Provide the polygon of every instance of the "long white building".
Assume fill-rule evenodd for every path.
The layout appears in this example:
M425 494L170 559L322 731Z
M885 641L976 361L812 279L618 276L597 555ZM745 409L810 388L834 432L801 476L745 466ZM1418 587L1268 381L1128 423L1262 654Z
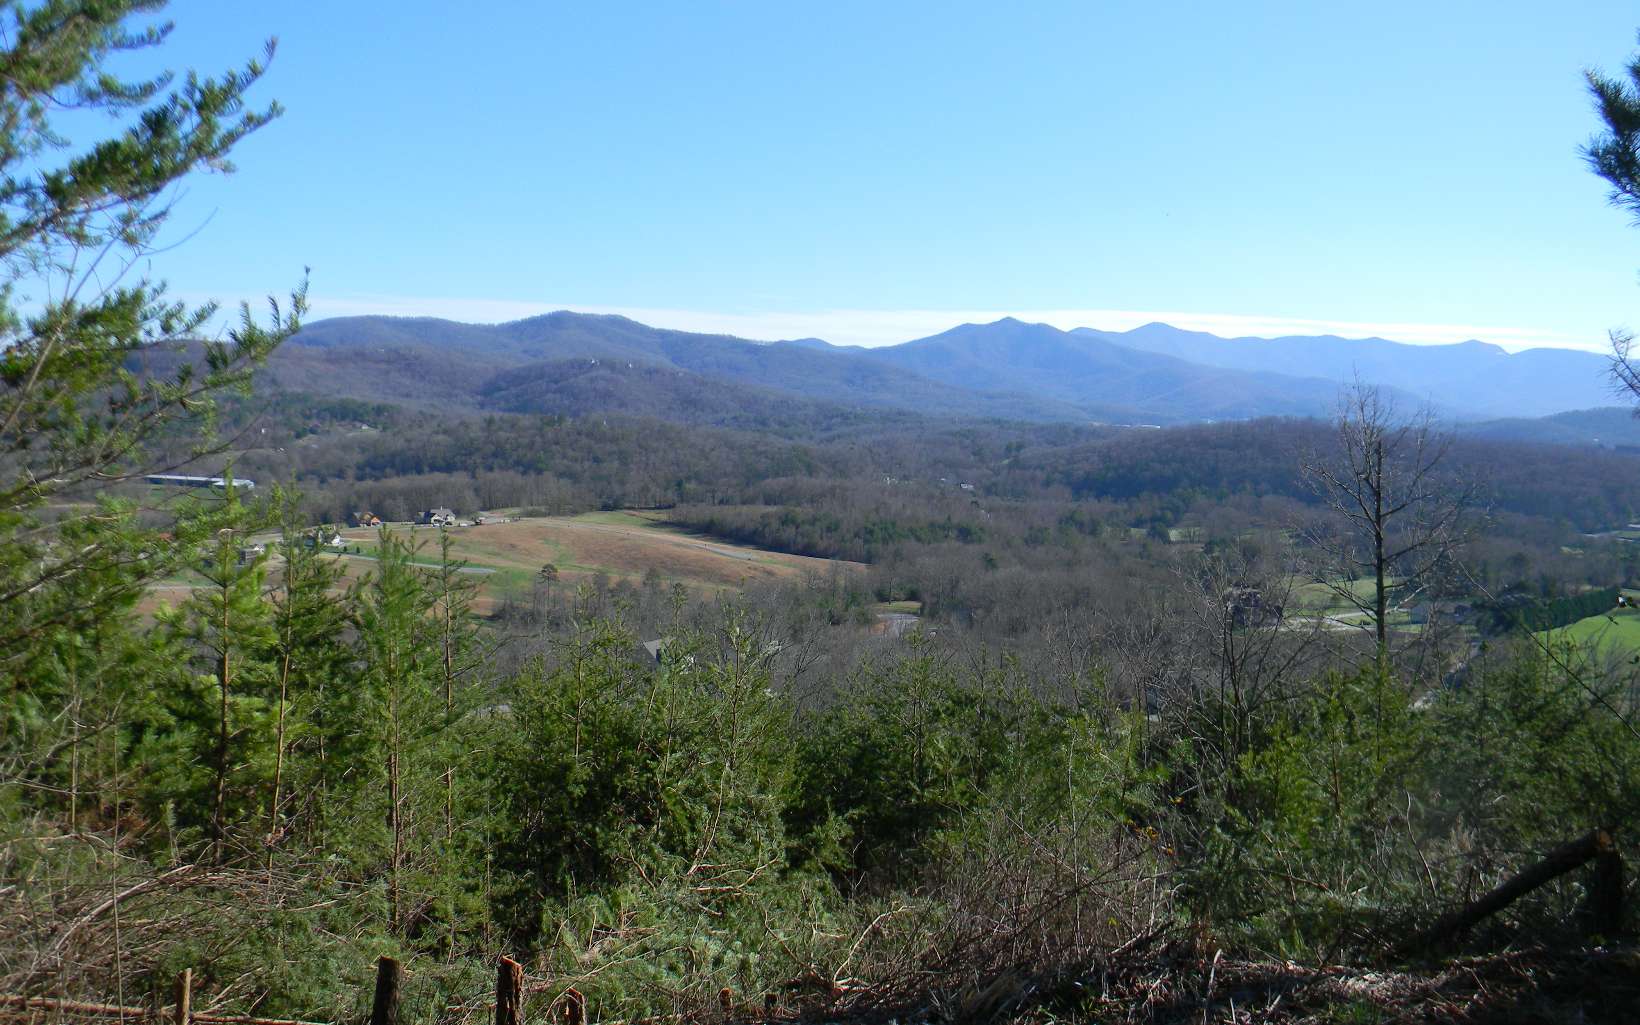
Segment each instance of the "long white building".
M152 474L145 477L147 483L166 486L226 488L230 482L228 478L217 476L206 476L171 474ZM231 479L232 486L237 489L252 490L256 486L253 480L235 477Z

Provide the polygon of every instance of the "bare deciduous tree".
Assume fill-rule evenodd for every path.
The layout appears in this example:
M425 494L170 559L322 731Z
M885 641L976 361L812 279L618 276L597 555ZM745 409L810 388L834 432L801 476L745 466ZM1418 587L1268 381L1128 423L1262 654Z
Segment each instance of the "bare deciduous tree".
M1452 439L1427 408L1409 417L1401 416L1377 388L1358 381L1345 391L1336 421L1336 444L1330 452L1312 454L1303 464L1304 475L1332 514L1306 528L1306 540L1329 563L1321 578L1340 600L1364 614L1373 634L1378 665L1388 665L1390 589L1399 587L1403 602L1429 591L1443 568L1450 568L1465 538L1468 516L1475 503L1477 488L1456 478L1446 465ZM1354 585L1361 578L1372 582L1369 594Z

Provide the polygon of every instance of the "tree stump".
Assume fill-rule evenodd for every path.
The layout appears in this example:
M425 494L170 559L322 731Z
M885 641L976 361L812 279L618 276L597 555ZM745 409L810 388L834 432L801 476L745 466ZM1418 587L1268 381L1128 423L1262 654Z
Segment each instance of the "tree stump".
M522 1003L523 999L523 965L508 957L502 955L497 962L496 998L494 1025L523 1025Z
M400 1013L400 995L403 973L400 963L394 958L383 956L378 961L376 982L369 1025L399 1025Z
M175 988L175 1010L174 1025L190 1025L191 1019L191 979L192 973L191 968L182 971L177 978Z
M573 988L568 988L562 996L561 1018L563 1025L587 1025L587 1008L585 996Z

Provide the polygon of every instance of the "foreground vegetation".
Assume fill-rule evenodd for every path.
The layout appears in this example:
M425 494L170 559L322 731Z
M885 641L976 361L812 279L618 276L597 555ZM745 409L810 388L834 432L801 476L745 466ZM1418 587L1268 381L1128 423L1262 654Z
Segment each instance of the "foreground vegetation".
M519 956L542 983L542 1006L573 985L602 1020L712 1005L722 987L759 1006L768 992L785 1008L958 1000L1021 967L1071 978L1137 942L1312 964L1400 962L1406 936L1571 837L1604 825L1631 851L1640 774L1630 678L1520 642L1475 663L1462 686L1423 693L1402 673L1335 669L1265 678L1200 651L1155 652L1155 674L1118 686L1110 669L1143 656L1110 640L1083 670L1049 675L914 639L818 679L776 624L739 604L671 604L671 641L652 663L618 613L601 615L592 589L578 595L569 624L534 634L541 651L497 677L496 632L472 621L456 576L411 567L407 548L386 535L377 569L344 597L334 595L324 562L294 546L283 580L271 586L257 565L234 571L170 616L156 636L112 621L92 645L64 651L9 704L1 983L7 991L94 997L144 990L189 965L209 1005L320 1021L357 1018L372 958L390 952L408 960L416 1021L484 993L494 954ZM1531 894L1455 947L1483 951L1524 935L1559 948L1588 942L1587 878L1576 873ZM1061 1009L1092 1011L1091 993Z

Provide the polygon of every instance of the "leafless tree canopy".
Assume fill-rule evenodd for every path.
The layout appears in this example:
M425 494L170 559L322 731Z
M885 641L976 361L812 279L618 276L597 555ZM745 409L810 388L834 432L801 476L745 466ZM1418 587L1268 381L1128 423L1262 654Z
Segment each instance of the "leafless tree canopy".
M1308 455L1303 472L1330 514L1309 523L1304 538L1324 559L1322 579L1340 599L1366 616L1380 660L1388 656L1391 591L1398 592L1400 604L1413 603L1439 586L1443 571L1451 569L1476 511L1477 486L1448 472L1446 460L1453 440L1427 408L1405 417L1376 388L1358 381L1342 394L1333 450ZM1371 580L1371 591L1353 585L1360 579Z

